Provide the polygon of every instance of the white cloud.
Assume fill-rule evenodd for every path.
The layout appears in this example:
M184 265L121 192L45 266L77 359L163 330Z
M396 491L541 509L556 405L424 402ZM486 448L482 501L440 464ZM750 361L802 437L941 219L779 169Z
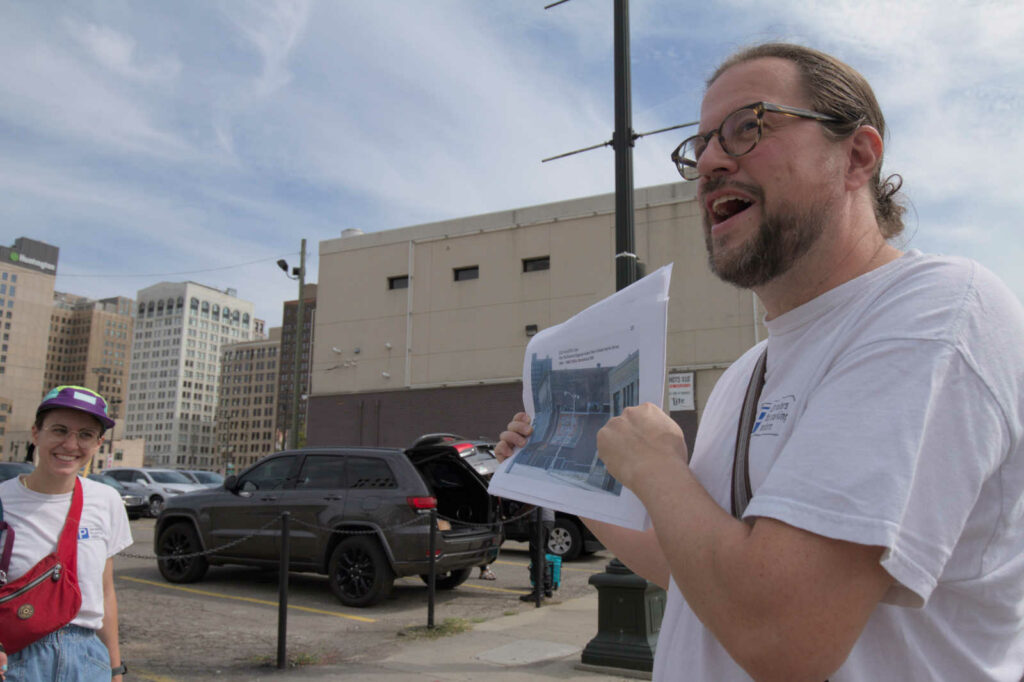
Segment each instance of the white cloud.
M173 79L180 72L181 66L177 59L169 57L142 64L137 58L136 50L137 44L133 38L108 27L86 22L82 23L67 16L64 21L69 34L82 45L94 60L114 73L130 79L142 81L164 81Z
M250 0L246 2L226 2L221 5L222 11L240 32L258 51L262 64L262 70L254 85L255 95L265 97L288 85L292 77L288 64L292 51L303 35L310 11L310 3L306 0Z
M0 59L13 66L0 73L0 217L62 247L62 270L156 272L218 267L294 250L305 236L314 255L317 241L336 236L342 228L382 229L613 191L615 154L607 147L541 165L540 159L609 140L613 127L612 4L577 0L544 12L544 3L398 0L355 2L184 0L180 3L98 5L69 12L44 3L0 7ZM912 247L968 253L1003 273L1022 245L1012 218L1024 209L1015 177L1024 139L1018 132L1024 98L1024 8L1008 2L813 3L797 0L723 2L693 7L666 0L647 0L632 6L634 129L643 131L691 120L697 112L705 77L733 48L759 40L794 39L835 53L864 72L874 86L890 122L887 167L902 173L918 214ZM191 278L217 287L236 286L272 325L279 322L280 301L292 297L294 284L258 265ZM640 139L633 150L636 186L678 181L667 155L689 130ZM71 259L97 249L86 232L100 227L131 244L97 261ZM132 282L128 295L152 282Z

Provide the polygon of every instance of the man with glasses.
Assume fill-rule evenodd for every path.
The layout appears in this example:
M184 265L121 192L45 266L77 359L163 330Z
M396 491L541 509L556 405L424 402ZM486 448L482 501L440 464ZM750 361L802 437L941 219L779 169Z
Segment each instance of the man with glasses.
M743 355L719 379L703 413L691 457L678 426L653 404L634 407L608 422L599 435L599 453L611 473L640 497L652 517L653 529L643 533L588 520L597 537L633 570L669 590L654 670L654 680L901 680L1020 680L1024 669L1024 312L1015 296L990 273L972 261L899 251L890 241L902 232L902 207L893 199L901 180L881 177L884 119L869 85L858 72L828 55L799 46L770 43L745 50L727 60L711 78L701 107L701 129L671 154L684 179L697 181L710 267L721 279L755 291L765 308L769 338ZM517 414L495 450L500 459L524 444L530 432L527 416Z

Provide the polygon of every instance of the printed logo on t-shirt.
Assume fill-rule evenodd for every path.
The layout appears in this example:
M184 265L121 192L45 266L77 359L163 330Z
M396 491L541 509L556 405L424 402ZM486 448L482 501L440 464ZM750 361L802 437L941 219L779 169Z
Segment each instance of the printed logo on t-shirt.
M101 539L104 535L102 529L85 527L86 526L80 526L78 532L78 539L80 540Z
M788 421L792 407L795 402L795 396L788 395L779 399L760 403L756 419L751 432L751 436L777 436L781 434Z

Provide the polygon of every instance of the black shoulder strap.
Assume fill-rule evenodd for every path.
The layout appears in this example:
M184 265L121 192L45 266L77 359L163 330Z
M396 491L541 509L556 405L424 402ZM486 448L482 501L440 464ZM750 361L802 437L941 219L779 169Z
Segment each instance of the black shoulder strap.
M752 373L747 389L738 425L732 474L731 514L740 520L752 496L749 474L748 452L751 433L756 416L758 401L764 384L765 378L767 347L759 358Z

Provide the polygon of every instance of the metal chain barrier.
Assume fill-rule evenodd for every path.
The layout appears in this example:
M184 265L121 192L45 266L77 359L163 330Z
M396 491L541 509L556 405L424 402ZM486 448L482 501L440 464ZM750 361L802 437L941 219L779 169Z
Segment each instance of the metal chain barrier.
M177 560L194 558L218 552L235 546L254 537L264 530L275 524L279 523L282 515L278 515L256 530L249 534L214 548L197 552L167 555L163 556L143 555L135 554L122 551L116 555L127 558L149 560Z

